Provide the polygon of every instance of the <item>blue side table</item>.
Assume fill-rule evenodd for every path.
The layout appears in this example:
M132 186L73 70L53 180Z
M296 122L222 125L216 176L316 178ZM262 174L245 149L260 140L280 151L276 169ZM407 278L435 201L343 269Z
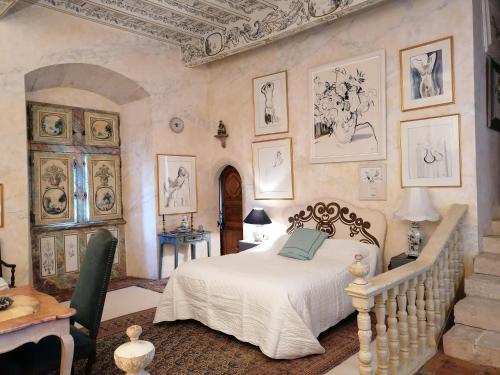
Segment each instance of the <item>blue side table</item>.
M201 242L206 242L207 244L208 256L211 256L211 231L201 231L181 232L173 231L175 232L170 232L158 234L159 240L159 258L158 263L159 275L159 279L161 279L162 272L163 246L165 244L171 244L174 248L174 268L178 268L178 252L180 245L186 244L190 244L191 256L192 259L196 259L196 243Z

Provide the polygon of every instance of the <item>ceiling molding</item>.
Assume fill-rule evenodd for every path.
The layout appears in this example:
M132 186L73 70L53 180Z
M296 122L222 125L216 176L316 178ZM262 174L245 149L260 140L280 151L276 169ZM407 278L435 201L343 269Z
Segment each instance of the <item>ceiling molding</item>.
M179 46L181 50L181 57L186 66L192 67L223 58L227 56L258 47L271 42L367 8L389 0L22 0L30 3L157 40ZM16 3L16 0L0 0L0 16Z

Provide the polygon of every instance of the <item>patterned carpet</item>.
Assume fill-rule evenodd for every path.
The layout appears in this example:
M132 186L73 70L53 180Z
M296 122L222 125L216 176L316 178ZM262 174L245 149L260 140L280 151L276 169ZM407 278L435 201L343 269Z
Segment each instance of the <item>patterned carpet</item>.
M98 341L97 361L94 373L101 375L120 374L114 364L113 353L117 347L128 340L125 334L126 327L137 323L143 327L142 339L150 341L157 347L154 362L146 369L153 375L173 374L178 375L217 374L245 375L290 374L318 375L323 374L358 351L357 328L355 315L350 316L336 326L321 334L319 340L327 352L321 355L314 355L294 360L273 360L263 355L257 347L239 341L233 337L210 329L195 321L182 321L152 325L155 309L149 309L102 323ZM75 374L83 374L84 360L76 364Z

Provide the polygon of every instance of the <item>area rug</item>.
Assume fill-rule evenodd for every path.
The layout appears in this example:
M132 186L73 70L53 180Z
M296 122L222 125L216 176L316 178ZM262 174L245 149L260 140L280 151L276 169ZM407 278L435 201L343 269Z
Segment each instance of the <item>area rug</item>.
M320 355L312 355L304 358L292 360L274 360L263 355L257 347L239 341L233 337L213 330L195 321L182 321L152 325L155 309L151 309L103 322L99 334L97 360L94 373L101 375L120 374L114 364L113 353L118 346L128 341L125 331L128 326L135 324L141 325L143 329L142 339L150 341L155 345L156 351L154 362L147 368L151 375L160 375L173 374L177 375L218 374L239 375L291 374L318 375L325 373L348 358L359 350L355 313L320 335L319 340L327 352ZM79 361L75 367L75 374L83 374L85 361Z
M108 286L108 291L112 291L129 287L136 286L162 293L168 281L168 278L157 280L146 279L131 277L127 277L125 278L111 279ZM66 301L70 300L74 290L74 288L66 289L54 289L46 290L46 292L56 298L60 302Z

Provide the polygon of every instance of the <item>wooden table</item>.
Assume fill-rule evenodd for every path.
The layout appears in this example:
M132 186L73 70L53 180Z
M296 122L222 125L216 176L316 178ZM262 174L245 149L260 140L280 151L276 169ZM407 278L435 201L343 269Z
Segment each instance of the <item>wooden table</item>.
M177 231L173 232L162 233L158 235L159 239L159 263L158 261L159 269L159 279L161 279L162 271L163 249L163 244L172 244L174 247L174 268L177 268L178 264L178 250L180 245L185 244L190 244L191 250L191 259L196 259L196 243L204 241L207 243L207 248L208 256L211 256L211 231L195 231L183 232Z
M51 296L39 292L27 286L10 289L0 291L0 296L8 296L14 299L13 305L8 309L4 311L0 311L0 353L4 353L12 350L28 342L34 342L36 343L44 337L52 335L60 337L61 343L61 358L60 375L71 375L74 346L74 342L70 332L70 317L76 313L75 309L67 307L59 303ZM9 318L14 309L17 316ZM3 313L9 312L9 316Z

